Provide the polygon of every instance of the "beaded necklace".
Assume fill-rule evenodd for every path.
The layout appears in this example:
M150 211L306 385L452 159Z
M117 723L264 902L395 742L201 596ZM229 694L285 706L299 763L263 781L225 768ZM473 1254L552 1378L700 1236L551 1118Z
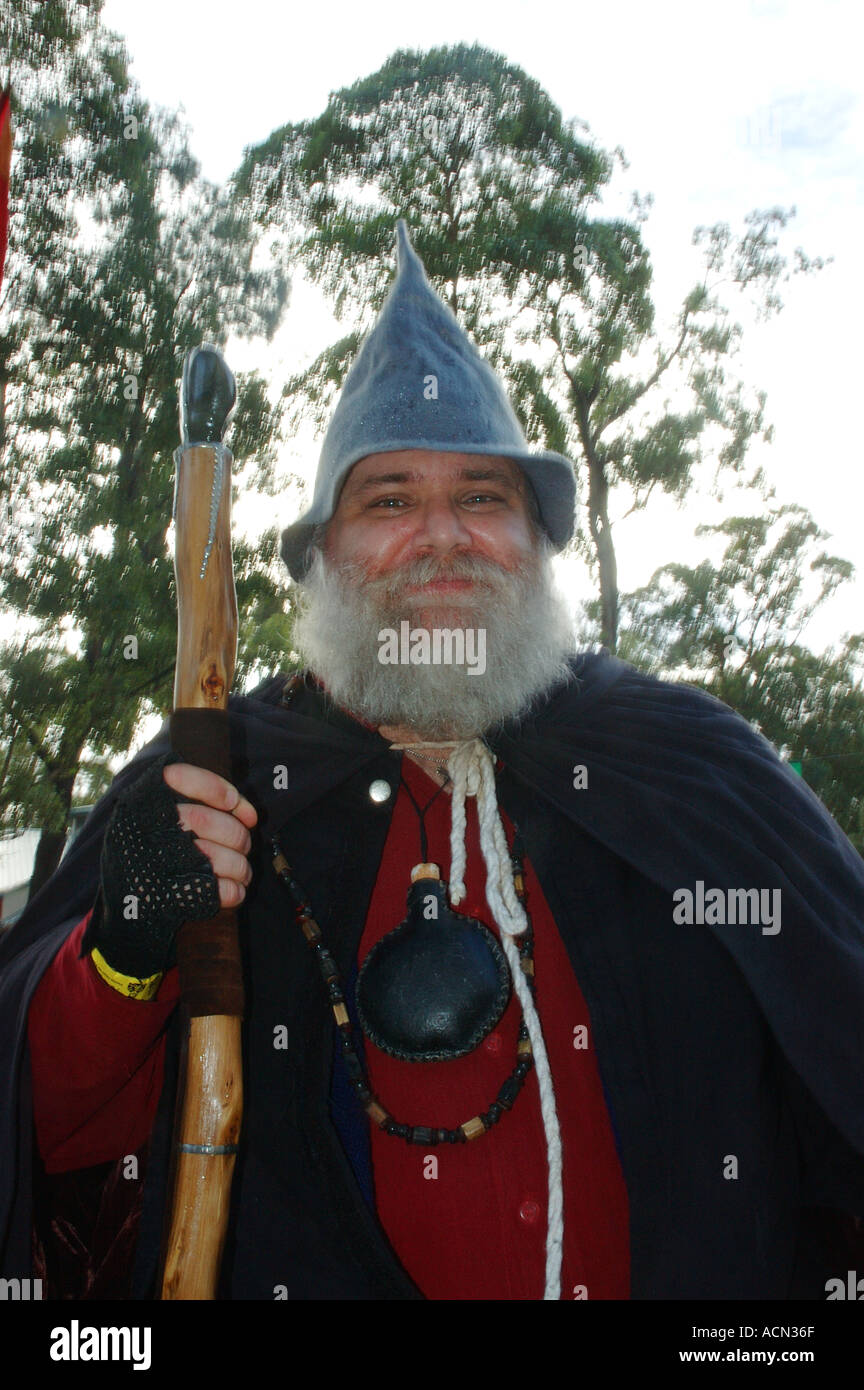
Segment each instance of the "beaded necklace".
M341 1049L349 1081L365 1113L382 1131L411 1143L427 1146L468 1142L489 1130L513 1104L534 1064L533 1051L524 1016L521 1021L518 1035L516 1064L488 1109L453 1129L403 1124L390 1115L371 1090L367 1069L354 1044L353 1031L336 962L326 947L321 930L276 838L271 840L274 870L291 897L296 921L315 956L339 1032ZM520 965L536 1004L534 981L533 933L529 918L528 927L518 942ZM425 882L429 886L442 885L437 865L423 862L412 870L412 885ZM511 858L515 890L520 902L525 906L524 871L521 856L514 843L514 852Z

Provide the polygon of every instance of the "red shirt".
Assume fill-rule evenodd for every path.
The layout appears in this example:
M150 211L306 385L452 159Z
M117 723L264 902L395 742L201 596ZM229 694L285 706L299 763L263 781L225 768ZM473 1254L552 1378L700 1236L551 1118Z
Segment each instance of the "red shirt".
M532 1069L514 1105L490 1131L464 1144L420 1148L371 1127L376 1206L380 1220L403 1265L425 1295L434 1299L539 1299L544 1289L547 1188L546 1146L536 1074ZM533 926L537 1003L552 1074L562 1138L565 1228L561 1298L629 1298L629 1243L627 1198L596 1062L587 1007L538 882L526 861L527 906ZM365 1054L373 1091L387 1111L404 1124L454 1128L488 1108L515 1064L521 1010L514 992L502 1018L478 1049L463 1058L437 1063L400 1062L366 1041ZM404 919L411 867L422 860L419 817L404 788L400 789L359 951L360 963L374 944ZM466 896L456 911L478 918L499 936L485 898L485 877L474 798L467 798ZM437 863L445 881L449 875L450 797L441 791L424 815L430 860ZM421 810L435 794L436 785L406 757L402 774ZM510 843L513 828L502 815Z
M407 1272L428 1299L540 1299L544 1288L547 1181L546 1146L536 1076L532 1070L513 1106L489 1132L468 1143L423 1149L370 1127L376 1204L381 1224ZM49 1173L81 1168L136 1152L152 1128L162 1082L165 1026L178 998L177 970L168 973L154 1001L127 1000L102 981L89 959L78 959L84 922L67 939L37 988L29 1014L29 1033L36 1130L40 1151ZM537 999L554 1085L562 1137L565 1231L561 1297L629 1298L629 1246L627 1197L597 1067L587 1007L537 879L526 861L527 906L533 923ZM453 1128L488 1108L514 1065L521 1010L514 995L497 1027L471 1055L444 1063L402 1063L364 1042L371 1085L384 1106L403 1123ZM359 951L361 963L371 946L403 919L411 869L421 858L418 812L400 787ZM457 911L480 919L498 934L485 900L485 880L474 799L467 799L467 894ZM449 870L450 798L442 791L425 815L429 854L446 880ZM406 757L402 773L422 809L437 787Z

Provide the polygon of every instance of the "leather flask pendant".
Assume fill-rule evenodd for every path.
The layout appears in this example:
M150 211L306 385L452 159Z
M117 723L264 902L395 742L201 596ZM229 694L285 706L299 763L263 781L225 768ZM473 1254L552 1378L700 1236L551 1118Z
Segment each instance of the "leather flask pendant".
M368 954L359 973L356 989L357 1012L365 1035L381 1050L404 1061L444 1061L464 1056L476 1048L502 1016L510 995L510 973L503 951L492 932L476 919L454 913L447 904L445 889L435 864L416 865L407 899L407 918L378 942Z

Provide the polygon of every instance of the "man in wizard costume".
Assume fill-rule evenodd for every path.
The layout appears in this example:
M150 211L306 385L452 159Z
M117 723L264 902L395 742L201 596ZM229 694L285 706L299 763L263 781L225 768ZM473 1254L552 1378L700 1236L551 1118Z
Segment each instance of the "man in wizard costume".
M169 1147L177 990L173 939L193 900L202 916L239 901L248 999L244 1038L246 1116L220 1291L230 1299L825 1299L864 1207L864 865L817 799L743 720L707 694L651 679L604 654L576 655L549 565L574 528L574 471L561 455L531 451L499 384L429 284L400 223L396 282L347 379L324 442L311 508L283 536L283 556L304 597L295 639L309 665L303 677L278 677L231 703L233 783L170 757L161 735L122 771L59 868L1 947L2 1112L11 1120L0 1157L0 1233L5 1277L43 1273L50 1296L154 1296Z

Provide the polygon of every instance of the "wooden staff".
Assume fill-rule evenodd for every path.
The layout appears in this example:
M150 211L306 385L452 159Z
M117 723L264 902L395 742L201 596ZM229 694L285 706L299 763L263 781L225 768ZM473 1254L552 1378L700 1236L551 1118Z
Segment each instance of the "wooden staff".
M232 1180L242 1117L241 1025L243 1010L243 986L236 913L223 907L215 918L182 926L177 948L183 1008L188 1018L185 1078L181 1076L169 1231L164 1246L162 1298L166 1300L215 1298L229 1212ZM222 444L185 446L177 451L175 566L178 608L178 644L171 735L172 748L187 761L231 779L227 702L236 658L237 614L231 551L230 519L232 455Z

